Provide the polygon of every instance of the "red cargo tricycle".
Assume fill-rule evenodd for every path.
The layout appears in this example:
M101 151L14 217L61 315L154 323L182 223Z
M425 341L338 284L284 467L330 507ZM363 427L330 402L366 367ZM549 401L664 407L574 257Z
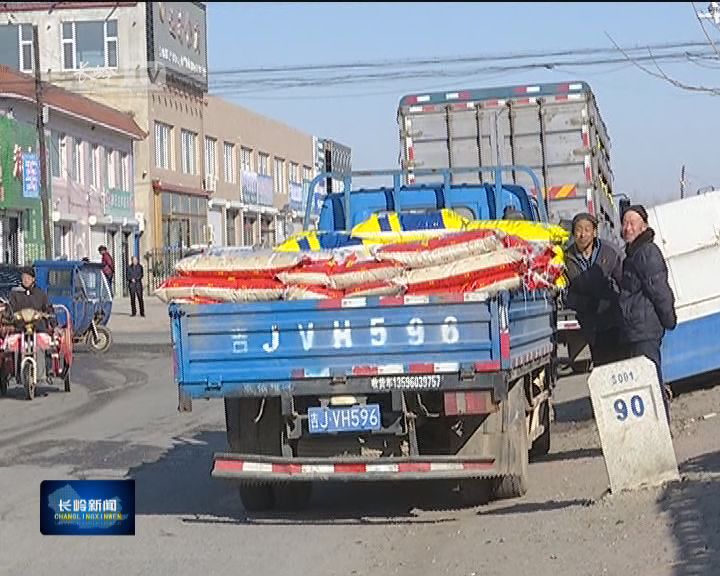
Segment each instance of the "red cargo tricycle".
M69 311L63 305L54 305L56 314L48 314L29 308L16 311L10 310L7 302L1 302L0 306L3 323L1 331L2 335L2 343L0 347L0 395L6 395L11 378L25 389L25 398L32 401L39 380L38 376L44 369L48 384L55 385L55 379L62 380L66 392L70 392L70 368L72 364L72 326ZM56 326L44 331L43 326L47 327L58 316L57 311L66 318L65 324Z

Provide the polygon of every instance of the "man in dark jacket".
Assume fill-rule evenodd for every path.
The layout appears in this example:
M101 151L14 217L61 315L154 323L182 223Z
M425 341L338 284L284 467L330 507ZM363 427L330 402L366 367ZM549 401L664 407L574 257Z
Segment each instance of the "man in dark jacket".
M54 313L54 309L49 300L47 293L35 285L36 277L35 271L32 266L28 266L21 269L21 286L13 288L10 293L8 300L10 309L9 312L13 314L19 312L24 309L31 309L50 315L47 320L39 321L36 325L37 330L51 333L57 324ZM52 368L52 360L50 350L45 353L45 362L46 376L49 380Z
M54 315L54 310L45 291L36 286L35 281L35 272L33 267L29 266L21 269L21 286L12 289L9 296L9 304L12 312L16 313L23 309L31 309L48 314Z
M127 269L127 278L129 286L129 290L131 303L131 316L136 316L136 298L139 305L140 316L145 317L142 283L144 273L143 266L139 262L138 258L133 256L130 264Z
M648 213L642 205L632 205L623 214L623 236L627 244L621 285L620 302L623 318L624 339L628 357L645 356L655 363L669 421L669 392L663 385L661 366L661 344L665 331L675 328L677 322L674 295L669 285L667 267L661 252L654 242L654 232L648 225Z
M98 250L101 256L101 262L103 265L102 271L107 280L112 294L113 290L113 281L115 270L114 261L111 255L108 250L106 246L100 246Z
M620 360L620 353L618 345L622 321L618 300L619 287L622 277L622 261L620 253L610 243L602 241L598 238L598 222L592 214L580 213L574 217L572 223L573 243L566 253L566 264L569 283L567 302L569 308L574 309L584 337L589 344L594 367Z

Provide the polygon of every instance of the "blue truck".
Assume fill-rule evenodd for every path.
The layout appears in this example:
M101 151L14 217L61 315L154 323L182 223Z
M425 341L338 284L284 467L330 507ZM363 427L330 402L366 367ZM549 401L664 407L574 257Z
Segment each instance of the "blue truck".
M449 480L462 501L522 496L527 489L529 453L545 454L550 448L551 391L555 380L556 308L552 293L519 291L490 296L478 294L425 297L374 297L331 300L194 305L170 304L175 374L181 411L192 410L192 399L224 398L228 449L214 456L211 476L237 481L243 505L250 511L303 505L309 499L313 483L333 481ZM507 204L515 206L529 220L546 220L545 208L521 187L501 183L504 170L531 170L516 166L496 169L496 182L479 185L452 185L453 171L436 172L437 183L403 186L399 171L367 172L341 176L346 189L323 198L318 229L344 231L373 214L388 211L415 212L451 208L474 218L498 218ZM393 186L353 190L353 176L393 176ZM321 174L309 185L307 222L315 185L328 175Z

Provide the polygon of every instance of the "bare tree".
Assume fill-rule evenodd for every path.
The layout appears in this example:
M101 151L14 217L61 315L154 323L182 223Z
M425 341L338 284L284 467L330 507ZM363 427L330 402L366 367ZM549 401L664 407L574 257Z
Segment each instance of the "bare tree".
M645 73L653 77L661 80L675 87L683 90L720 96L720 88L687 83L672 77L667 74L659 64L650 48L648 50L650 61L654 64L655 70L641 63L629 55L627 51L620 47L610 34L606 32L606 35L618 51L633 65ZM713 21L716 27L720 26L720 3L716 2L712 2L708 5L707 12L701 12L697 10L694 2L691 2L694 14L706 38L716 55L713 59L720 63L720 50L706 28L704 20L709 19ZM699 65L690 54L686 54L688 61Z

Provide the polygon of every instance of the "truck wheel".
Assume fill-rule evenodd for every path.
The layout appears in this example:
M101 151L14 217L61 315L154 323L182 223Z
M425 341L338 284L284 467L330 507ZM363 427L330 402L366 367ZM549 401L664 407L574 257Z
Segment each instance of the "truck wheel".
M308 504L312 495L312 484L309 482L291 482L284 484L277 484L272 486L275 508L280 510L295 511L303 510Z
M9 376L4 370L0 369L0 396L7 396Z
M270 510L274 507L274 496L272 487L267 484L244 484L239 487L239 493L244 509L248 512L258 512Z
M240 407L241 399L237 398L225 398L224 401L225 409L226 431L227 441L228 447L231 452L239 452L240 432Z
M549 400L539 406L541 424L543 425L544 429L543 433L533 442L530 452L530 457L535 458L547 455L549 453L551 445L550 424L550 405Z
M264 407L260 398L225 398L226 427L228 444L230 452L270 456L282 456L282 425L280 403L280 398L266 398ZM255 418L262 412L260 420L256 423Z
M509 473L495 480L493 494L495 499L517 498L524 495L527 491L528 479L529 458L528 433L525 415L525 396L523 384L517 382L510 391L507 402L509 424L507 448L507 457L511 464Z
M282 456L282 424L280 402L279 398L266 398L263 405L263 400L259 398L225 398L226 427L229 450L235 453L269 456ZM249 483L240 485L239 491L242 504L247 512L259 512L274 509L276 502L275 486L265 483ZM261 417L256 424L255 420L260 413Z
M460 506L466 507L470 507L488 504L492 498L493 492L492 480L484 479L467 479L459 482L453 490L454 498Z

